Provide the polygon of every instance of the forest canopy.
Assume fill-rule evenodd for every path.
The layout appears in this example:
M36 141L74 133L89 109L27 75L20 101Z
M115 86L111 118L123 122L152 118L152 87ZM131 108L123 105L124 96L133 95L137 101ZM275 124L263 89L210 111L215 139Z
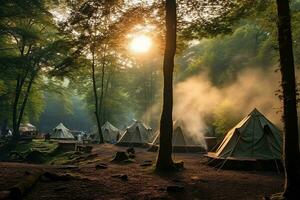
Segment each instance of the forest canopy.
M98 111L100 122L110 121L121 127L132 119L141 119L155 128L158 128L159 114L162 96L162 75L161 66L164 40L162 4L158 1L141 2L113 1L104 4L97 1L37 1L2 1L0 8L0 66L1 70L0 87L1 103L0 121L13 129L21 123L30 122L38 125L42 131L50 131L60 120L75 129L87 130L96 124L93 114L95 109L95 100L93 88L93 75L91 66L94 61L94 79L98 96ZM185 1L178 1L178 47L176 57L175 80L175 95L176 86L196 76L206 75L211 87L218 89L234 85L240 78L241 74L250 69L266 73L277 69L278 61L276 38L276 25L274 21L276 9L274 1L243 1L236 3L229 1L208 1L200 3ZM239 109L234 109L234 105L220 103L217 110L201 117L205 125L214 127L220 133L229 128L241 114ZM295 60L298 67L300 48L297 41L300 40L299 21L300 2L295 0L291 2ZM149 45L147 53L133 51L131 46L133 38L142 36ZM225 125L222 121L227 109L233 110L232 123ZM270 88L275 94L279 85ZM135 48L144 48L138 45L144 41L139 41ZM274 116L275 120L280 124L279 116ZM273 108L278 109L278 101ZM258 106L264 108L264 104Z

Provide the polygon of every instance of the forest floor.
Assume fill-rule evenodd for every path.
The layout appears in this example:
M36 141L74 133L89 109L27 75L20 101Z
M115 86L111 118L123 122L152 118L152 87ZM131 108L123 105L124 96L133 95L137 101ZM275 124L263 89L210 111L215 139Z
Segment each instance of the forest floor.
M174 154L174 160L179 161L183 161L185 169L179 172L164 174L158 174L154 172L154 166L157 153L153 152L147 152L146 149L136 148L136 158L130 162L122 163L116 163L111 161L116 151L125 150L126 148L106 144L104 145L95 145L91 156L77 163L72 163L72 167L57 165L39 165L20 163L14 163L0 162L0 190L7 190L22 180L25 172L35 173L40 171L53 173L58 175L65 174L69 174L70 179L60 180L41 178L26 195L25 199L30 200L81 199L90 200L94 199L133 200L175 199L194 200L229 200L240 199L244 200L261 199L271 194L281 192L284 182L283 175L275 172L242 171L222 170L217 170L205 164L206 158L199 154ZM167 191L167 186L180 186L178 191ZM141 164L150 163L151 160L153 165L147 166L141 166ZM101 164L98 169L94 166Z

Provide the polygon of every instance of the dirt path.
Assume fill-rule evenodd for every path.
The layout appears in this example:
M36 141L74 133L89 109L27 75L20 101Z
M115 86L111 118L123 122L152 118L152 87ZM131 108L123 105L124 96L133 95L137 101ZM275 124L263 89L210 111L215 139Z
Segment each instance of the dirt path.
M225 200L241 199L245 200L256 199L261 199L265 196L274 193L280 192L283 186L283 176L272 172L251 172L222 170L218 171L204 164L205 158L198 154L175 154L175 159L184 161L185 170L176 173L161 175L153 173L153 166L139 166L146 160L151 160L154 164L157 153L147 152L143 149L137 149L135 162L124 164L118 164L110 162L114 153L122 148L111 145L98 145L94 148L94 152L99 156L96 159L88 161L87 163L80 165L78 169L63 169L58 166L35 165L11 163L0 163L0 189L5 189L16 183L21 176L26 170L31 171L41 169L61 174L69 173L76 177L68 181L39 181L32 190L25 198L29 200L46 199L62 199L66 200L73 199L113 199L117 200L146 199L178 199ZM184 192L170 193L166 192L166 186L175 185L184 186ZM95 169L95 165L101 163L107 164L107 169ZM129 180L123 180L118 177L111 177L114 175L127 175Z

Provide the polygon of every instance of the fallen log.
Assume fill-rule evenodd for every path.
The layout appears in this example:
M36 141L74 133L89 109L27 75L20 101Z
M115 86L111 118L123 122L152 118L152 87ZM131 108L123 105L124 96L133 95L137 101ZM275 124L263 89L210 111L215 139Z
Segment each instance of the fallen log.
M24 194L26 194L35 184L40 178L41 177L43 173L42 171L34 172L28 172L26 171L22 180L22 181L15 185L9 189L9 193L10 199L17 200L19 200L23 198Z

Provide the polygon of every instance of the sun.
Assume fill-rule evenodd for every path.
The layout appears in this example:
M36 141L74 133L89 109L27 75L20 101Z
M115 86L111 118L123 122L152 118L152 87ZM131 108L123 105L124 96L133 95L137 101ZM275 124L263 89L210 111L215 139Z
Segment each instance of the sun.
M138 35L133 37L129 45L131 51L135 53L147 53L150 49L152 45L152 40L149 36L143 35Z

